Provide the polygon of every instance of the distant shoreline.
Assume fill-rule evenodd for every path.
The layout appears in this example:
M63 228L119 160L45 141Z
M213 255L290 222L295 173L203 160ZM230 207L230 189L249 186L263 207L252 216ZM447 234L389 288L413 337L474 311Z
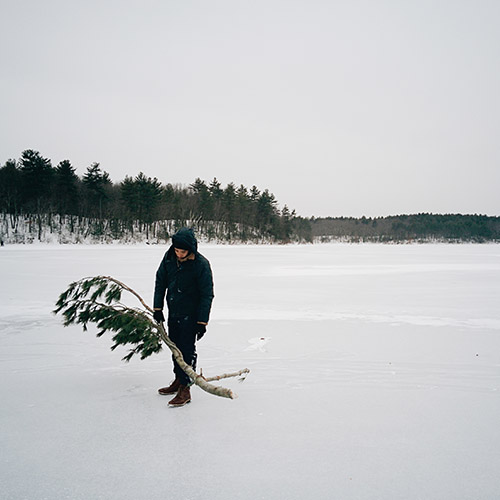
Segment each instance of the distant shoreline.
M180 227L185 226L194 227L200 241L205 243L230 245L235 244L249 245L254 244L295 244L350 243L413 244L446 243L451 244L500 242L500 217L495 217L480 215L446 215L428 214L404 215L374 218L332 218L312 219L307 221L311 226L309 239L300 240L278 240L253 233L244 227L226 225L216 221L184 220L174 220L158 221L148 224L138 221L124 221L49 214L37 215L22 215L0 214L0 240L4 245L21 244L87 244L91 245L100 244L134 244L159 245L169 244L170 236Z

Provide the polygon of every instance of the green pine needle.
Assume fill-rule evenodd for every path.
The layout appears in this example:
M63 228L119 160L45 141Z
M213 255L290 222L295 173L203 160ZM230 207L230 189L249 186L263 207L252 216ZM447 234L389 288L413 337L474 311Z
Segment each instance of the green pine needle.
M71 283L65 291L61 293L56 303L55 314L62 314L64 327L75 324L82 325L83 330L87 331L89 322L95 324L99 330L96 337L100 337L109 331L113 333L111 351L122 345L133 347L123 359L125 361L130 361L134 355L139 355L142 360L163 349L158 330L151 313L144 305L142 298L131 289L122 283L110 277L96 276L98 277L87 278ZM141 301L142 309L127 307L120 303L123 291L128 291L134 295ZM104 304L98 301L103 298Z

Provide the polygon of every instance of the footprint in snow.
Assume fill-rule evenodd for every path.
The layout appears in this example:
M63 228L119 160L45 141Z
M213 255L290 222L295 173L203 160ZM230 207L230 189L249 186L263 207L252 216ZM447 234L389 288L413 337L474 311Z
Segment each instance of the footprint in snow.
M250 350L258 350L262 352L266 352L266 350L264 347L271 339L271 337L257 337L250 339L247 341L251 344L245 350L249 351Z

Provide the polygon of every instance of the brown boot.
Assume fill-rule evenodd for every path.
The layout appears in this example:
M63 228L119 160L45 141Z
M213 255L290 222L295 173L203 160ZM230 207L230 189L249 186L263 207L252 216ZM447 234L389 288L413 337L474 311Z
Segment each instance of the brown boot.
M176 377L174 381L172 382L170 386L158 389L158 393L161 395L169 395L176 394L180 386L180 380Z
M191 401L190 391L189 387L184 385L180 385L177 394L168 404L172 407L180 407L185 405Z

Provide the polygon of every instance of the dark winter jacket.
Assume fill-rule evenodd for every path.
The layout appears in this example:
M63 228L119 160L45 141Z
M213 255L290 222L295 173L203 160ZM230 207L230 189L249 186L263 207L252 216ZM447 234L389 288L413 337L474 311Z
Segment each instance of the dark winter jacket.
M172 238L173 243L164 256L157 271L154 296L154 309L163 309L166 290L168 295L166 299L170 318L189 316L198 322L208 324L212 301L214 297L212 271L208 260L197 251L197 242L192 229L182 228ZM174 247L186 249L191 253L182 262L177 259Z

